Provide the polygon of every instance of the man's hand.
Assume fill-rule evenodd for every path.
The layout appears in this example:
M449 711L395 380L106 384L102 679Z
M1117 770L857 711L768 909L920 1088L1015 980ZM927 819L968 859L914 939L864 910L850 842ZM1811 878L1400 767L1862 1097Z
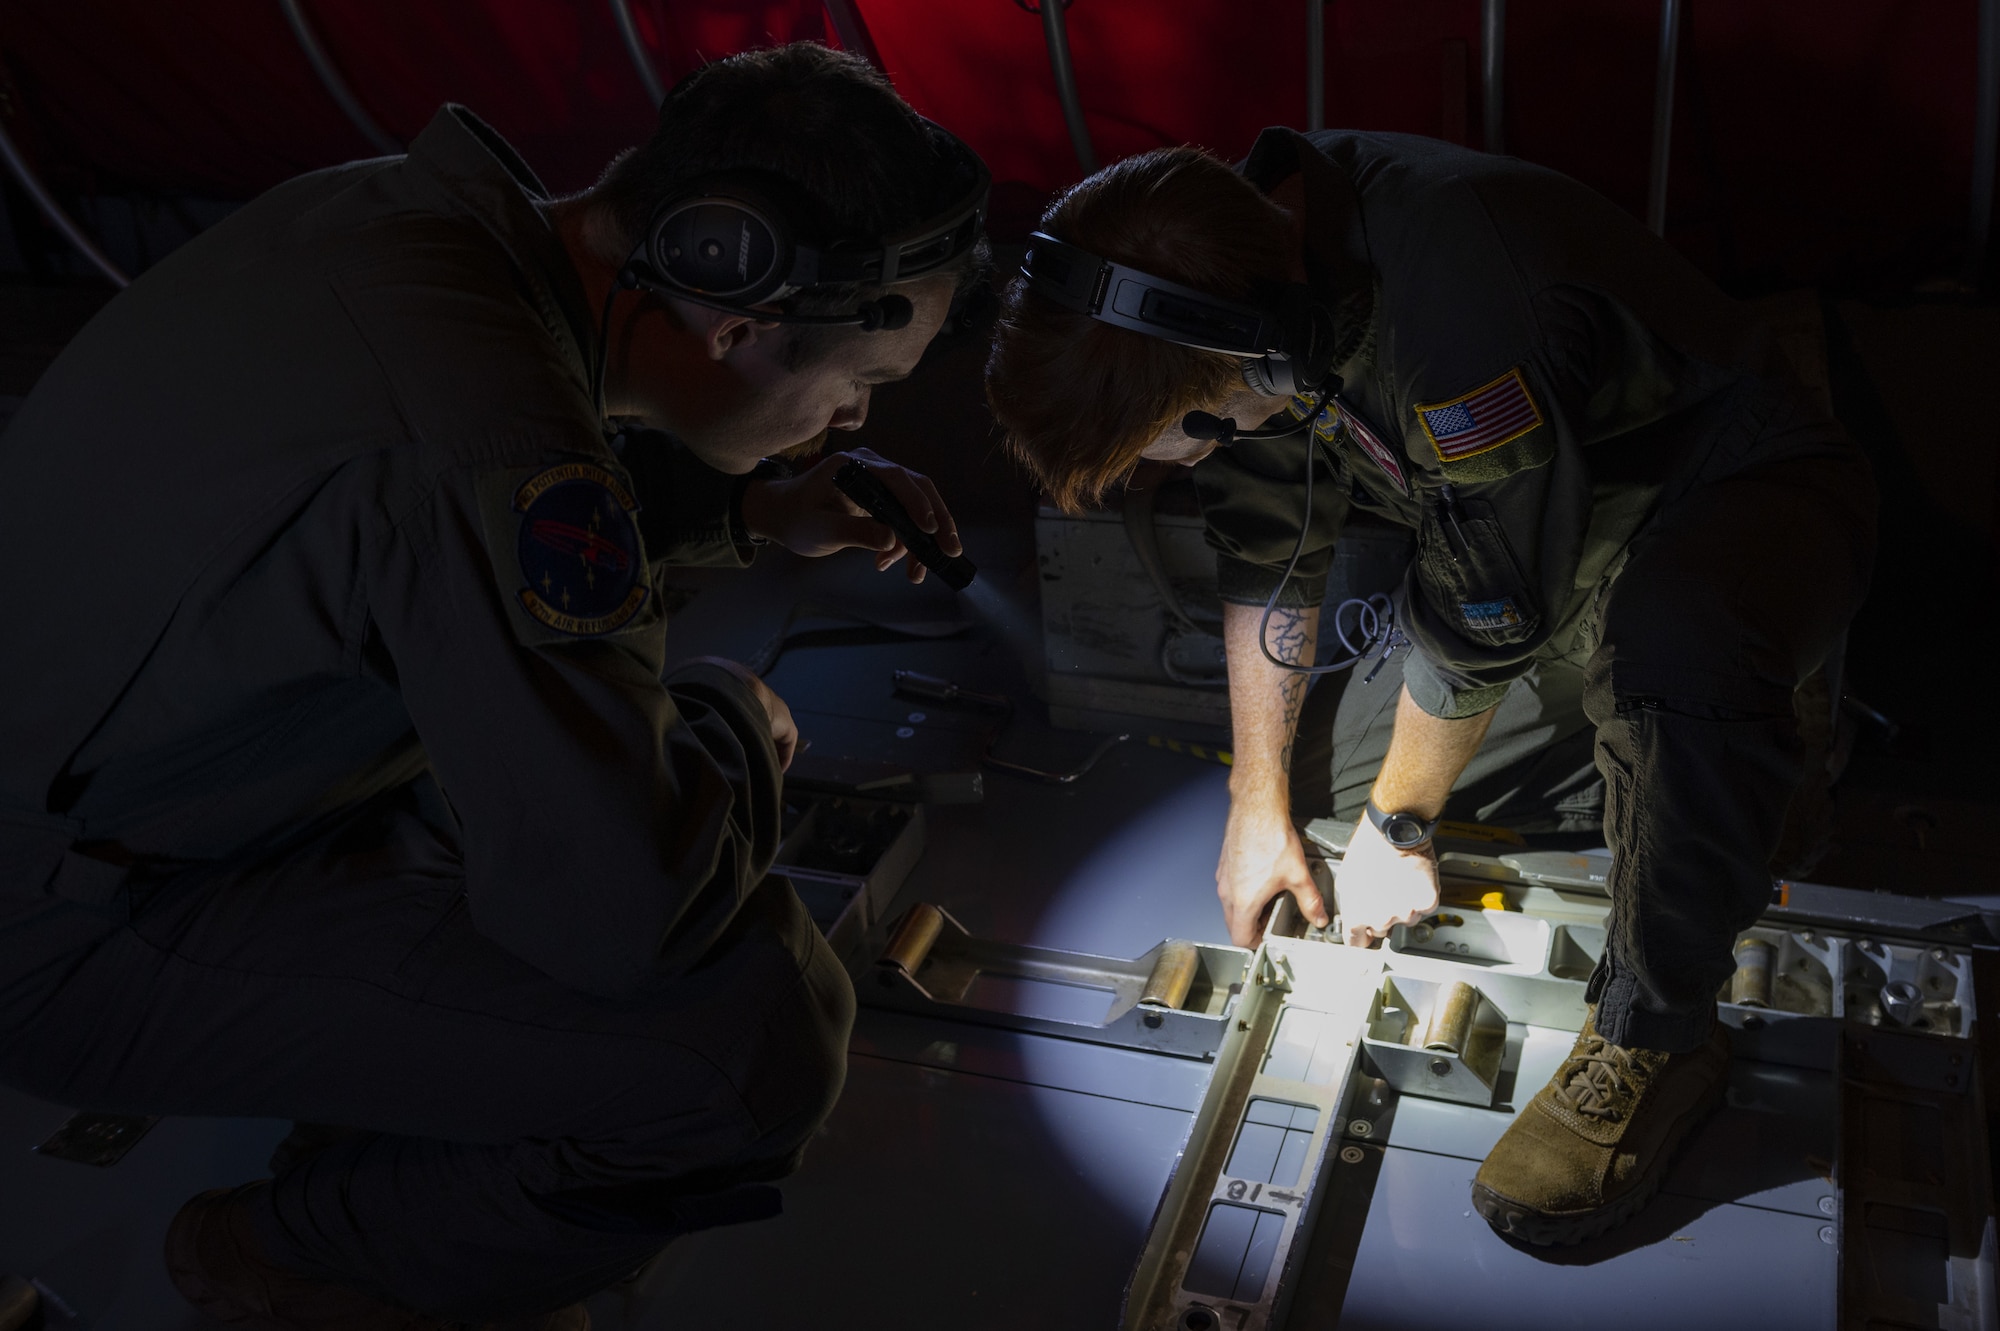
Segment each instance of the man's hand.
M1317 927L1327 924L1326 907L1310 875L1300 840L1284 807L1270 809L1261 802L1233 799L1216 874L1218 891L1232 942L1241 947L1254 947L1264 932L1266 908L1282 892L1291 892L1303 914Z
M700 661L721 667L741 680L764 711L781 769L788 769L798 749L799 734L788 706L762 679L739 662L719 657L701 657Z
M1412 852L1393 848L1367 818L1361 819L1357 825L1336 873L1335 891L1349 946L1366 947L1386 936L1392 924L1412 924L1434 912L1440 899L1435 850L1428 844Z
M833 476L849 459L861 460L904 506L920 529L935 535L945 554L957 556L963 552L952 518L930 478L892 463L866 448L827 455L808 471L786 480L752 481L743 492L742 513L746 530L753 536L771 540L800 555L817 558L853 546L874 551L877 571L887 570L908 552L889 527L876 521L832 485ZM921 582L927 570L913 559L906 570L910 583Z

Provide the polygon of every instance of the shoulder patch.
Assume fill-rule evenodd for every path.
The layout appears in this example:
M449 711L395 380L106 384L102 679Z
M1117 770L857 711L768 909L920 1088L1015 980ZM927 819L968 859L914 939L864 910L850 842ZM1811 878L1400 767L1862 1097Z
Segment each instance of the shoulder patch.
M638 613L651 591L634 514L638 503L622 480L604 468L582 461L550 466L527 479L514 493L511 508L520 517L515 551L523 584L515 595L526 613L551 630L574 637L593 637L615 632Z
M1495 450L1544 424L1545 420L1518 366L1489 383L1459 397L1429 404L1418 404L1414 410L1441 463L1455 463Z

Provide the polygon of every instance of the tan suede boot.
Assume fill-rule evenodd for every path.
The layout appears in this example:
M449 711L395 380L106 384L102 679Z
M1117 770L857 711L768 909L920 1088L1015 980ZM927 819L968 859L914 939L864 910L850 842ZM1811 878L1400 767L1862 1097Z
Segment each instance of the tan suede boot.
M258 1331L590 1331L589 1313L581 1305L522 1319L472 1325L434 1318L389 1304L363 1292L281 1268L265 1257L242 1219L243 1196L266 1184L261 1181L235 1189L206 1192L188 1202L169 1225L165 1253L169 1275L177 1290L197 1309L227 1326Z
M1723 1099L1729 1056L1727 1033L1718 1022L1706 1043L1691 1052L1671 1054L1617 1047L1599 1036L1588 1018L1568 1058L1519 1116L1482 1163L1472 1187L1473 1206L1501 1234L1536 1245L1573 1244L1602 1233L1634 1215L1658 1191L1674 1150Z

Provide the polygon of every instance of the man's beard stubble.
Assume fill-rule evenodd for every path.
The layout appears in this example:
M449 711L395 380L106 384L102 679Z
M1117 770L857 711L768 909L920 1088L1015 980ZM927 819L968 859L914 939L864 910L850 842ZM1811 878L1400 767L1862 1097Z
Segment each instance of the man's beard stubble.
M830 433L829 429L822 429L817 435L806 441L781 450L776 456L787 462L798 462L815 458L822 450Z

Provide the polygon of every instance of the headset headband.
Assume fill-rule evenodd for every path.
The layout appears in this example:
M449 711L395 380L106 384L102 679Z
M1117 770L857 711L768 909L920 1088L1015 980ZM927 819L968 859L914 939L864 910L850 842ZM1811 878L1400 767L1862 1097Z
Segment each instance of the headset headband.
M1087 252L1038 230L1032 234L1021 272L1032 289L1065 307L1097 320L1191 348L1240 357L1290 356L1283 319L1273 312L1204 293Z
M968 188L940 212L878 242L865 242L853 250L840 241L817 253L817 271L802 286L852 282L885 286L914 279L952 263L973 248L982 234L991 187L991 174L980 157L944 128L924 118L923 122L945 150L971 168Z
M1034 231L1020 271L1030 290L1091 319L1179 345L1239 358L1246 385L1263 395L1284 396L1317 388L1331 372L1336 352L1333 315L1306 287L1287 284L1268 291L1263 304L1251 305L1202 292L1084 251L1041 231Z
M677 296L746 306L780 300L812 287L846 284L885 286L917 278L952 264L972 249L982 234L992 177L980 157L942 126L918 116L938 153L968 185L941 210L888 237L823 239L809 224L818 210L803 189L774 173L750 170L721 173L691 181L685 193L662 203L640 248L649 272L637 275Z

